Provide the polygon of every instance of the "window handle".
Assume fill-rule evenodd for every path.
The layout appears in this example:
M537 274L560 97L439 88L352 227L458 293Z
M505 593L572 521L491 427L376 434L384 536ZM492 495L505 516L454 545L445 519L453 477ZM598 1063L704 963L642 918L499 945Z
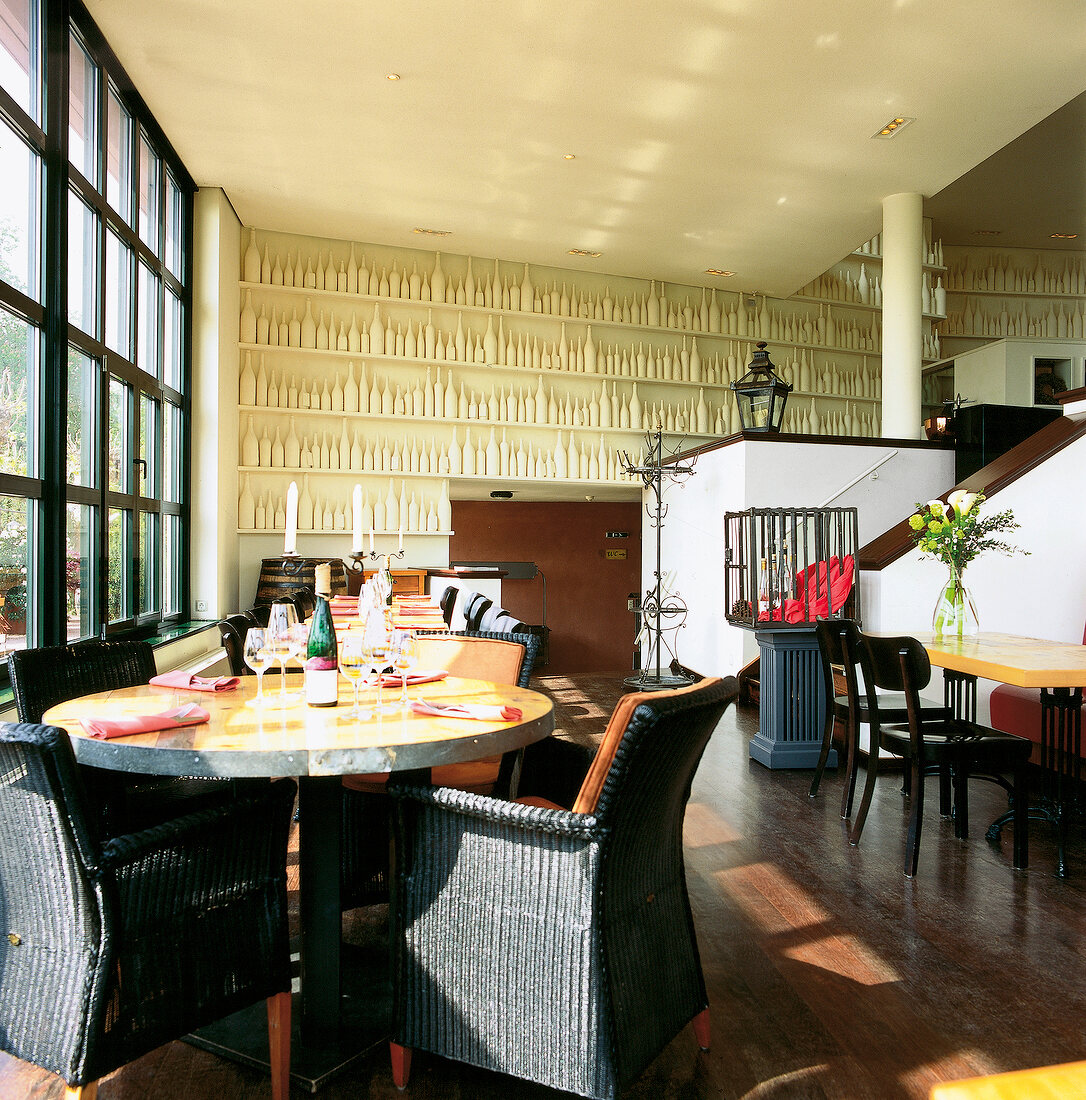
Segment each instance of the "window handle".
M148 472L147 461L141 458L133 458L133 465L140 467L140 477L145 480Z

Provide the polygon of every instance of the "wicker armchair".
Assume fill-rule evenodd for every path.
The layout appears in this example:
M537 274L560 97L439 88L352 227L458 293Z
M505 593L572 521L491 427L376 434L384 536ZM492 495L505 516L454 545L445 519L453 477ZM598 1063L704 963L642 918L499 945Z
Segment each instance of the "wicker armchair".
M278 781L245 798L183 816L147 830L99 843L66 732L46 725L0 724L0 893L6 937L0 975L0 1049L62 1076L72 1096L93 1096L97 1079L159 1046L264 998L268 1001L273 1097L287 1100L289 1072L290 970L285 867L294 782Z
M55 705L82 695L147 683L157 672L152 647L146 641L87 641L70 645L14 651L8 655L8 667L19 721L26 723L40 723L45 712ZM264 781L233 781L218 779L139 775L80 766L81 777L93 806L99 828L106 833L133 831L210 802L233 796L235 791L259 785Z
M628 1085L692 1018L700 1046L708 1047L707 1000L685 881L681 829L692 778L717 721L739 692L736 680L709 680L678 692L625 696L618 707L572 811L513 803L445 788L391 787L396 800L397 884L391 930L395 1000L393 1067L397 1086L406 1085L411 1049L419 1049L594 1098L612 1098Z

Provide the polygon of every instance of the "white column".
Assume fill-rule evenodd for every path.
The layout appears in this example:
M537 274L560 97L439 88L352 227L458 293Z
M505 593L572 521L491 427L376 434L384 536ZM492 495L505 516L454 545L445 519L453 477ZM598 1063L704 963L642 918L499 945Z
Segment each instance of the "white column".
M887 196L883 201L882 421L883 437L914 439L922 437L921 374L923 347L922 284L923 230L923 196L914 192Z

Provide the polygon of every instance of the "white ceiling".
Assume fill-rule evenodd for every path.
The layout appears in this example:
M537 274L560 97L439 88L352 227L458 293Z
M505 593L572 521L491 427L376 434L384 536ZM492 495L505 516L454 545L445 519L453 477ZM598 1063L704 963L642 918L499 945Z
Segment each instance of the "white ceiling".
M934 195L1083 91L1086 71L1086 14L1077 0L815 0L465 0L443 3L400 0L87 0L87 6L199 185L223 186L244 223L270 229L403 246L434 247L414 226L452 230L442 247L450 252L712 285L706 267L736 271L719 285L788 296L879 229L883 196L904 190ZM917 118L890 141L870 139L883 123L898 114ZM574 259L570 247L601 251L600 259Z

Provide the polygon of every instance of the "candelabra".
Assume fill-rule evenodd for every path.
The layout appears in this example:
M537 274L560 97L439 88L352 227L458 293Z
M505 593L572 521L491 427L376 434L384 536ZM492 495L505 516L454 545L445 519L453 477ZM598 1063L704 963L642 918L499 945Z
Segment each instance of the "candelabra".
M625 685L644 691L660 690L680 687L692 682L689 677L663 666L664 648L678 665L675 647L664 639L664 630L675 631L683 625L688 611L687 605L671 588L674 578L673 571L665 577L662 570L661 534L667 507L663 500L664 479L673 484L681 483L694 473L697 454L684 459L679 449L665 454L663 444L663 432L659 430L647 436L649 460L642 464L635 463L626 452L622 453L623 469L630 477L637 477L653 497L645 504L651 526L656 530L656 557L653 587L647 590L642 600L643 626L634 644L639 646L644 638L648 637L648 659L639 675L626 678ZM664 619L670 620L665 628Z
M375 562L385 557L390 558L401 559L405 557L405 552L402 548L395 552L379 553L373 550L352 550L350 556L352 560L349 567L352 572L364 573L367 561Z

